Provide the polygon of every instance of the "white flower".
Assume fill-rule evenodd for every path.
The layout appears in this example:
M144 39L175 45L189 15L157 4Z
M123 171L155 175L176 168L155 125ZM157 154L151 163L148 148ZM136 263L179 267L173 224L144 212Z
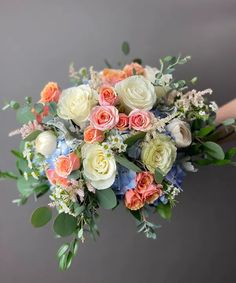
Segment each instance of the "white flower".
M147 65L148 66L145 66L144 70L144 74L145 78L151 82L152 83L154 83L156 79L155 75L156 77L156 74L160 73L158 72L160 71L156 68L151 67Z
M156 102L156 96L154 87L151 82L142 76L131 76L119 82L115 85L115 89L118 94L119 97L127 112L130 112L131 110L136 109L151 110Z
M40 133L36 139L35 141L36 151L37 152L45 156L51 155L54 151L55 151L57 143L57 139L53 132L51 131L45 131L41 133Z
M181 161L181 164L185 171L190 172L197 172L198 170L198 169L194 167L194 166L190 160L190 158L191 157L187 156Z
M190 145L192 141L192 138L190 128L188 124L187 123L176 118L177 119L173 119L167 126L167 130L169 131L171 135L174 139L176 143L176 146L180 148L182 147L186 147Z
M60 118L68 120L72 120L77 124L81 126L81 124L87 120L92 108L97 104L97 99L98 95L97 92L90 88L90 86L86 85L81 85L77 87L73 87L63 90L59 100L58 105L57 113Z
M114 157L112 154L109 158L106 154L102 146L97 144L84 144L81 149L83 161L84 176L90 181L92 186L98 190L102 190L108 188L114 183L116 174L116 162Z
M164 74L164 76L163 74L159 80L159 85L164 86L168 85L172 79L173 78L172 74Z
M218 106L215 101L211 101L209 105L209 107L213 112L217 112L218 108Z

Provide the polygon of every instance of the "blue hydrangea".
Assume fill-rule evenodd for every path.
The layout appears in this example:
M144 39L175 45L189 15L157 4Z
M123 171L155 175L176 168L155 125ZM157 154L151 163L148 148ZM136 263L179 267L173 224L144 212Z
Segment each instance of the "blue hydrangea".
M175 186L176 187L181 188L182 183L184 178L186 175L186 174L182 167L178 164L174 164L172 168L166 176L165 179Z
M125 193L127 190L135 188L136 184L135 177L136 179L136 174L135 172L124 167L120 165L117 165L117 175L115 181L112 186L112 189L115 191L116 195L120 196L122 197Z
M55 150L51 156L46 159L46 161L49 165L50 170L51 169L54 169L55 165L55 162L58 157L62 155L67 155L71 152L71 148L66 144L65 140L59 140L57 146L56 150Z

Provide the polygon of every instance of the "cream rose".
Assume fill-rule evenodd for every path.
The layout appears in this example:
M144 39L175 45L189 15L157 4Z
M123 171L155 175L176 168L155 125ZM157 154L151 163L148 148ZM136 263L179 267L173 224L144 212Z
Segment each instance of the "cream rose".
M86 144L82 146L83 169L85 177L90 181L92 186L99 190L107 189L114 183L116 174L116 162L113 156L108 157L104 151L101 145L95 144Z
M176 158L176 148L173 141L172 141L170 137L163 134L158 134L157 136L149 141L144 143L143 146L141 153L141 159L142 161L150 172L154 173L156 168L160 169L162 171L163 175L167 174L171 168Z
M60 118L68 120L70 119L74 121L76 124L81 126L81 124L87 120L91 110L98 102L97 100L98 98L98 94L87 85L81 85L77 87L73 87L63 90L59 100L58 105L57 113Z
M115 89L119 97L122 104L124 105L126 112L129 112L134 109L151 110L156 102L156 96L154 87L151 82L142 76L139 76L135 75L137 76L132 76L125 79L119 82L115 85Z
M185 122L178 119L174 119L167 125L167 129L170 133L171 135L174 139L177 147L182 148L182 147L186 147L190 145L192 141L192 138L190 129L189 124L188 124Z
M36 152L37 152L45 156L49 156L50 155L55 151L57 144L57 139L53 132L51 131L44 131L38 135L35 141Z

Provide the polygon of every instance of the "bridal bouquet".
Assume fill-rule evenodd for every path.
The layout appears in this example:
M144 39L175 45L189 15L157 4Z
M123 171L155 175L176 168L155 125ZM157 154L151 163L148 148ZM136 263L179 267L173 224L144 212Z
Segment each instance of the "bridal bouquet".
M236 149L232 148L225 153L219 143L223 128L225 133L235 129L235 121L231 119L218 126L214 124L215 114L217 107L215 102L207 99L212 93L211 88L199 92L190 86L197 82L197 77L189 80L176 80L173 75L176 67L189 61L191 57L177 57L167 56L159 60L160 64L159 68L142 65L141 59L130 60L129 64L119 64L119 68L114 68L106 61L108 67L98 72L91 67L89 69L83 68L77 72L71 64L69 72L72 86L63 90L56 82L49 82L42 90L38 102L33 103L31 97L26 97L24 105L12 100L3 107L16 110L16 117L21 126L10 133L10 137L19 133L22 138L19 149L10 151L16 158L17 173L6 171L0 171L1 178L15 178L20 198L13 201L19 205L25 204L32 195L36 199L47 193L49 197L48 205L36 209L31 216L31 222L34 227L40 227L47 224L52 219L52 209L58 211L53 223L54 233L59 237L71 236L71 239L60 247L57 254L61 270L68 269L78 249L79 241L84 242L88 233L94 238L99 234L96 222L100 208L115 209L119 204L124 205L137 222L138 232L143 232L146 237L155 239L157 226L149 221L149 215L155 212L165 219L170 220L173 208L177 202L176 198L182 191L181 187L183 179L187 172L196 172L199 165L213 164L218 165L235 164L232 159L236 153ZM128 57L129 51L129 44L125 41L122 46L123 53Z

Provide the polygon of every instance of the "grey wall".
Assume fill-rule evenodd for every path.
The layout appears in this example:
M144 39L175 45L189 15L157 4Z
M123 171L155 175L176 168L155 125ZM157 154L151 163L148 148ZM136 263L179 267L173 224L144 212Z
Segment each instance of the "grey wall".
M97 1L67 0L36 1L30 0L0 0L0 85L1 101L12 98L22 100L24 96L31 95L37 100L40 91L45 83L51 80L59 82L62 87L68 86L67 73L69 62L73 60L80 66L94 65L97 69L103 67L103 57L111 58L112 63L118 61L121 55L119 46L123 40L129 40L134 57L141 56L145 63L155 65L158 57L170 54L192 54L193 60L189 65L181 68L179 74L187 78L196 75L200 77L199 88L214 88L214 98L221 104L235 97L236 0L144 0L101 0ZM128 283L158 282L163 283L236 282L236 231L235 208L236 191L235 184L235 168L224 168L208 168L186 178L184 192L179 199L179 204L174 210L174 216L170 223L163 223L157 241L147 240L136 233L134 223L125 210L120 208L114 212L101 211L101 219L99 223L101 236L95 244L89 240L80 247L79 253L70 271L66 273L58 272L55 254L60 241L55 239L49 226L36 230L30 226L29 217L35 206L48 203L46 197L36 205L32 202L19 209L10 201L18 196L14 182L1 182L0 187L0 283L46 282L117 283L123 282ZM14 158L7 152L18 145L19 139L7 137L8 132L16 127L13 112L0 112L1 133L0 138L0 169L10 168L14 170Z

